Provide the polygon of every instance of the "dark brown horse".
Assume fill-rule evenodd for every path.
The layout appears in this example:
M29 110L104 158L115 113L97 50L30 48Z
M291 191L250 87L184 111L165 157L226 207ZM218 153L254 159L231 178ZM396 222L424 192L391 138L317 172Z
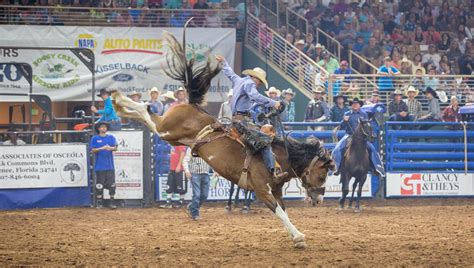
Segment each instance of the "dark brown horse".
M306 246L304 236L290 221L285 209L282 198L282 189L284 182L277 184L273 182L272 177L265 166L262 158L259 153L254 156L248 169L248 179L244 186L240 180L246 154L242 145L229 135L227 131L215 126L219 125L216 118L208 114L201 106L210 85L211 80L220 70L220 66L212 67L210 58L205 64L197 66L193 59L186 61L184 47L170 34L165 34L171 50L171 58L168 62L170 71L166 72L172 78L183 82L189 97L189 104L183 104L172 106L163 116L149 115L144 105L138 105L118 92L111 93L119 116L139 119L145 123L164 140L173 145L184 145L189 146L219 174L230 181L239 185L245 189L255 191L257 197L263 201L277 216L283 223L286 230L290 233L295 247L302 248ZM318 143L310 143L306 150L303 142L291 141L285 146L284 141L274 143L274 147L277 158L282 167L295 177L301 178L303 185L312 197L325 182L328 170L333 168L334 164L328 152ZM287 148L290 153L299 154L295 157L288 157Z

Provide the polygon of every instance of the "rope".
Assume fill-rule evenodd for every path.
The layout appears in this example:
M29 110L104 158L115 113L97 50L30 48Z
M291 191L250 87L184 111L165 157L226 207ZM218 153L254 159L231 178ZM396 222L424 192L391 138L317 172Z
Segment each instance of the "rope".
M468 169L468 158L467 141L467 122L461 122L462 126L463 126L464 136L464 167L465 175L467 175Z

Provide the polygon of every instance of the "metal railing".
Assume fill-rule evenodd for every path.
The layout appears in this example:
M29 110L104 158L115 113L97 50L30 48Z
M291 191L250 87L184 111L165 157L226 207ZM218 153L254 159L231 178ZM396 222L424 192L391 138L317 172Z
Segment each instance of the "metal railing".
M372 63L365 58L361 56L355 52L351 50L349 52L349 64L352 69L357 70L359 71L357 72L363 73L376 74L378 70L378 68Z
M326 49L336 56L336 58L340 60L341 58L341 46L340 42L330 35L322 30L321 28L317 27L316 30L316 41L321 44L324 45Z
M79 7L41 6L30 6L0 5L0 24L54 25L95 26L125 26L148 27L183 27L188 18L195 17L189 27L235 28L239 12L234 9L208 10L188 9L160 9L138 8L101 8Z
M374 91L379 91L379 98L378 102L388 106L389 102L393 99L392 94L395 89L400 89L404 94L409 85L414 86L419 92L417 98L421 103L423 108L427 109L427 100L422 93L428 86L437 91L440 99L441 108L448 106L450 101L451 96L456 96L461 105L468 103L474 103L474 75L418 75L398 75L390 77L376 74L360 74L340 75L330 74L326 88L328 95L328 103L332 102L332 96L342 93L350 98L358 97L360 99L374 102L370 100Z
M305 95L310 96L311 91L318 85L323 86L324 81L323 77L327 77L328 73L319 65L310 58L302 51L298 49L292 44L288 42L281 36L265 24L252 15L248 13L247 21L246 44L257 51L260 55L264 56L267 61L271 63L280 71L290 79Z
M307 19L303 16L300 15L290 8L286 8L286 26L289 31L296 31L297 29L301 30L302 33L307 34L309 27L309 23Z
M278 14L278 10L276 6L275 5L276 10L272 10L271 8L272 6L269 7L263 3L262 2L261 0L258 0L258 7L260 14L261 17L265 17L266 19L267 24L271 27L275 29L277 29L280 27L280 23ZM278 2L277 0L277 4L278 6Z

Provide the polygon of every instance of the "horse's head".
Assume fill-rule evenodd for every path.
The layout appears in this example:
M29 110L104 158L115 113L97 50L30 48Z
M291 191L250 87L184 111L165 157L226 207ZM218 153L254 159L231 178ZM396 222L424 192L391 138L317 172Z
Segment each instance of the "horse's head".
M321 147L319 154L315 156L301 176L302 183L307 192L308 196L310 196L312 200L312 205L314 206L322 201L325 189L324 185L326 182L328 170L335 170L335 162L331 157L328 151L323 147Z
M375 140L376 136L374 132L371 124L369 120L361 119L359 118L358 122L359 122L358 126L355 132L355 135L363 139L363 140L367 140L371 142L372 142Z

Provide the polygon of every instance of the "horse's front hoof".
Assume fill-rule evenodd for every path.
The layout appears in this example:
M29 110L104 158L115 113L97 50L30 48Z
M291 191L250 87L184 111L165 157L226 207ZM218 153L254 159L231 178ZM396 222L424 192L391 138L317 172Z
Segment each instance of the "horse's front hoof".
M298 242L294 244L294 247L298 249L305 249L306 247L307 246L305 241L300 241L302 242Z
M303 234L299 234L301 235L298 235L293 238L294 246L296 248L301 249L306 248L305 236Z

